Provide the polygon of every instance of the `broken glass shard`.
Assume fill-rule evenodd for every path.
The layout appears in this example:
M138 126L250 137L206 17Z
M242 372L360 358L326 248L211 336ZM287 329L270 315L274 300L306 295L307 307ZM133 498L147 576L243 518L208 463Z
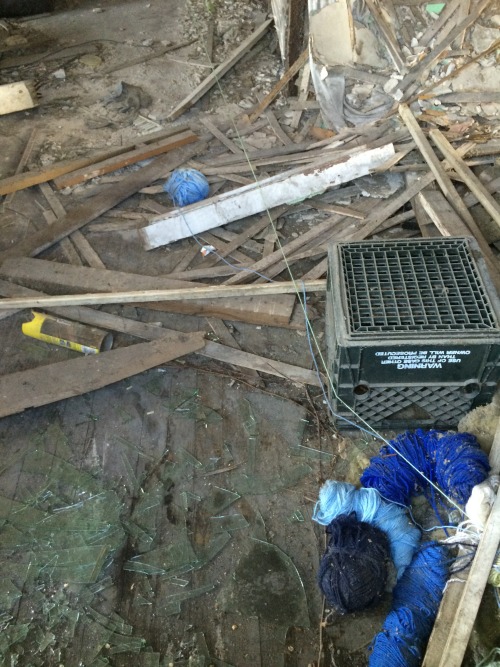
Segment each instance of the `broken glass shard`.
M210 517L210 525L213 527L214 533L227 532L247 528L249 524L243 515L239 514L233 514L229 515Z
M299 444L297 445L293 445L289 447L289 451L292 455L304 458L310 460L326 461L330 461L334 458L332 453L305 446Z
M203 510L209 515L213 515L218 514L228 507L242 496L226 489L213 485L211 488L213 489L212 493L203 501Z
M231 540L232 538L231 534L227 532L221 532L221 533L213 536L207 546L203 547L197 547L198 561L197 569L207 564L215 558Z

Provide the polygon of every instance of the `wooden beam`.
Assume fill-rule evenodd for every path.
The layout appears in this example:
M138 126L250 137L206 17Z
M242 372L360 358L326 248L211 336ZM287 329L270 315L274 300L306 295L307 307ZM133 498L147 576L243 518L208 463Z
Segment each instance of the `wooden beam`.
M449 596L445 594L422 667L461 667L465 653L487 583L490 571L495 559L500 540L500 490L497 495L483 532L471 566L463 586L454 582L452 592ZM497 447L493 455L498 461L498 451L500 443L500 419L495 436ZM435 636L442 641L446 627L449 631L444 635L445 643L437 646ZM443 621L447 622L443 628Z
M86 157L54 163L46 167L17 174L0 180L0 195L5 195L14 192L55 179L60 176L71 172L125 153L134 149L138 146L138 141L136 143L114 148L102 153ZM186 126L184 125L174 129L166 130L149 135L141 140L141 143L146 144L152 141L165 138L186 130Z
M178 117L192 106L208 92L247 52L251 50L256 43L265 35L272 23L272 18L263 23L245 40L241 43L238 47L227 59L211 72L211 73L205 80L200 83L198 87L183 100L172 110L168 116L168 120L172 121Z
M201 333L185 334L179 333L176 342L170 339L138 344L94 355L85 356L7 375L0 377L0 418L21 412L27 409L44 405L99 389L154 367L203 348L205 342Z
M442 133L437 130L431 130L430 135L433 141L451 166L462 179L481 204L500 228L500 207L497 202L482 183L460 157L455 150Z
M403 72L406 68L405 61L398 43L391 28L387 23L375 0L365 0L375 22L382 36L388 52L395 66L399 73Z
M158 50L151 54L139 57L132 60L126 61L114 66L111 66L100 71L101 75L109 74L130 67L147 62L153 59L160 58L168 53L185 47L190 45L196 41L196 39L191 39L180 43L168 46Z
M264 373L273 375L287 379L295 383L302 384L307 384L315 386L321 386L320 381L314 371L266 358L239 350L234 350L218 343L207 342L204 348L197 353L203 356L208 356L213 359L216 359L225 363L238 365Z
M429 166L446 199L468 227L470 232L476 239L487 262L492 277L496 285L500 287L500 273L497 266L496 258L471 214L463 202L445 169L439 160L409 107L405 105L399 105L399 114L410 132L423 157Z
M301 54L280 79L271 90L263 99L252 111L249 115L249 122L253 123L274 100L277 96L307 62L309 55L309 51L307 47Z
M339 158L334 156L327 162L324 157L322 163L313 163L306 168L301 167L282 173L186 207L155 220L140 231L147 251L180 239L185 238L280 205L299 200L318 194L335 185L346 182L367 174L394 154L394 148L391 143L377 148L357 153L350 157L346 155Z
M98 268L105 268L104 264L98 255L87 240L79 230L78 230L66 238L61 240L61 246L66 253L68 253L70 244L73 244L91 267ZM42 193L51 207L56 219L61 219L66 216L66 212L64 208L48 183L42 183L39 187ZM77 264L81 264L80 260Z
M197 135L190 131L185 131L170 137L154 142L119 155L72 172L54 179L54 184L57 190L76 185L97 177L110 173L127 166L171 151L194 142L198 140Z
M431 68L434 63L438 60L443 52L449 47L452 42L466 30L476 21L492 2L492 0L481 0L474 8L466 18L457 25L421 60L419 64L410 71L401 82L400 89L410 94L409 88L415 82L427 71ZM454 76L457 72L458 71L454 71Z
M207 341L204 347L196 352L208 358L277 376L290 379L295 382L316 385L320 385L317 375L310 370L284 363L236 349L230 348L223 344ZM156 340L160 339L176 342L179 332L154 325L114 315L82 306L71 307L65 307L48 309L51 313L80 322L105 329L134 336L144 340ZM39 296L41 293L0 279L0 296Z
M22 82L9 83L0 85L0 115L4 115L36 107L38 104L36 91L32 81L20 81Z
M247 296L251 297L269 295L296 294L297 288L295 284L290 282L272 282L272 283L231 286L209 286L179 289L167 289L106 293L94 293L40 297L13 298L0 300L0 310L19 308L42 308L59 307L69 305L94 305L136 303L147 303L161 301L182 301L202 299L222 299L230 297L239 298ZM326 292L326 280L315 280L301 284L301 288L309 292Z
M298 87L299 91L298 94L297 103L300 105L306 104L308 99L310 78L310 66L308 62L306 62L302 70ZM303 112L303 108L298 108L293 115L291 120L290 127L296 129L299 127L301 116ZM319 102L317 107L319 109Z
M445 198L441 191L425 189L418 194L416 198L441 234L445 236L465 237L472 236L470 231L461 218L451 206Z
M207 323L215 336L217 342L231 349L241 351L241 347L230 331L224 321L218 318L207 318ZM263 383L257 371L252 368L245 368L243 374L248 382L256 386L263 386Z
M215 137L233 153L242 156L243 152L241 148L240 148L211 122L208 118L201 118L200 121L206 128Z
M59 293L120 292L134 290L178 289L197 288L198 284L193 282L174 280L169 277L155 276L147 276L123 272L74 266L38 259L20 258L15 260L6 260L0 267L0 275L30 287ZM161 311L217 317L225 319L272 326L288 326L294 307L295 297L291 294L282 296L276 295L266 295L219 299L207 298L192 300L161 301L144 303L139 299L137 305Z
M50 227L28 235L21 241L11 248L0 253L0 262L9 257L35 256L53 245L62 239L117 205L156 179L167 176L172 170L182 165L185 161L203 150L203 143L178 149L167 155L158 158L141 169L126 176L117 184L112 184L86 202L69 211L66 216Z
M293 140L288 136L281 126L278 120L272 110L268 109L265 113L267 119L273 131L277 138L281 141L283 145L290 145L294 144Z

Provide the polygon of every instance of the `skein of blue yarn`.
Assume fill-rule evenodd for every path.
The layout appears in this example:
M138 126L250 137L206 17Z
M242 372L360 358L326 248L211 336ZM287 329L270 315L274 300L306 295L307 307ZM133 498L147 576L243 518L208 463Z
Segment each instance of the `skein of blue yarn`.
M377 634L372 644L372 651L369 661L369 667L419 667L429 637L437 614L448 574L448 566L449 558L447 548L434 542L430 542L423 545L415 556L411 564L393 590L393 605L383 625L382 631Z
M181 207L193 204L206 198L209 193L209 184L205 176L200 172L194 169L187 168L174 170L169 179L163 186L164 191L169 194L175 205Z
M366 522L383 531L387 536L389 540L392 559L399 578L410 563L420 542L420 532L411 522L404 508L384 500L376 489L370 488L357 489L351 484L329 480L320 489L318 502L316 504L312 519L323 525L328 525L335 519L341 515L355 513L359 521Z
M332 521L327 528L329 543L321 561L318 574L318 584L326 599L327 604L341 614L353 612L367 608L378 602L384 593L388 576L389 543L386 535L379 529L363 521L359 521L354 513L347 515L342 515Z
M426 432L419 429L413 433L407 432L390 441L391 447L386 445L381 448L379 455L371 459L369 467L365 470L360 480L363 486L377 489L384 498L408 506L413 495L424 492L428 492L431 488L428 479L441 488L445 494L461 504L466 503L474 486L486 479L490 468L487 455L482 451L474 435L466 433L445 432L434 430ZM414 467L410 466L401 456L396 455L394 450L402 454Z

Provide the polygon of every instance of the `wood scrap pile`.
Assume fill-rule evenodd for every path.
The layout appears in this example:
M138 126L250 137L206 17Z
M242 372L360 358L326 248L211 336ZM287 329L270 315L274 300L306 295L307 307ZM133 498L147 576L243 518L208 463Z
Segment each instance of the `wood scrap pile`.
M93 389L191 352L249 370L253 381L262 382L256 371L315 386L321 382L313 371L241 351L220 320L303 329L304 321L296 289L322 293L325 289L327 247L331 242L374 238L448 235L476 237L496 285L500 286L497 252L500 248L500 206L495 198L500 180L494 169L500 147L497 121L474 103L483 98L493 105L497 97L474 90L445 92L437 99L437 86L448 85L469 68L489 67L498 47L498 38L478 52L471 40L481 20L488 22L488 0L470 4L455 0L431 22L418 41L417 58L403 58L394 28L375 2L368 3L397 72L390 105L380 118L332 131L321 118L311 85L309 49L305 49L262 100L230 122L191 113L188 124L171 125L130 145L26 171L37 138L34 133L28 141L16 173L0 181L3 214L13 210L12 197L29 188L42 214L19 229L6 225L0 243L0 319L36 307L87 324L125 333L149 342L51 366L52 390L39 395L37 369L8 375L0 380L1 416ZM169 206L162 185L174 169L186 166L202 171L212 187L209 198L178 210ZM272 28L268 18L185 99L172 108L169 121L192 109ZM141 321L141 314L154 310L209 317L219 342L208 341L198 334L185 334ZM108 313L96 307L108 304L136 304L136 319ZM113 253L113 235L134 245L135 267L123 252ZM364 65L357 73L369 81L383 76ZM294 77L298 76L298 97L284 97ZM473 101L474 110L464 116L455 109Z

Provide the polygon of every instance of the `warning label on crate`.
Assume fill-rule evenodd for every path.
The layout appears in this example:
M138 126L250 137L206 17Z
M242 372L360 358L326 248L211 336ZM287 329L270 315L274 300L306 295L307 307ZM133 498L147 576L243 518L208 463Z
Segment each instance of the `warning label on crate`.
M400 350L392 351L381 351L375 352L375 356L382 366L388 366L398 370L421 369L441 369L449 365L461 364L471 354L471 350L461 349L455 350L432 350L404 351Z

